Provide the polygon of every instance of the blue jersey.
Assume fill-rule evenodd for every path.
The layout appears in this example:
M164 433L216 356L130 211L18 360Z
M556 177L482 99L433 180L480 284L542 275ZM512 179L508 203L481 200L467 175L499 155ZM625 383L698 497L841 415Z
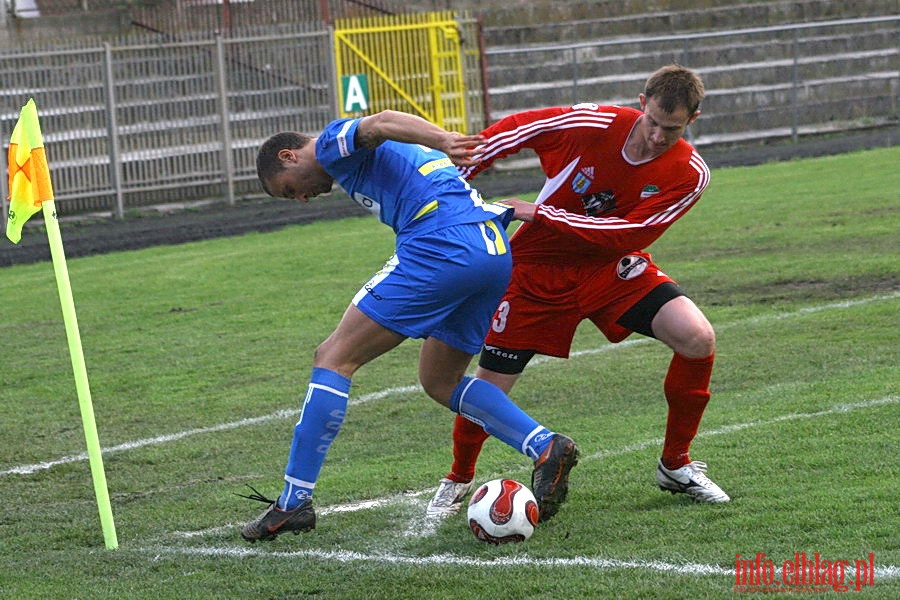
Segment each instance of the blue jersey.
M360 119L342 119L334 121L327 126L316 141L316 158L325 169L354 200L394 230L399 239L408 235L426 233L451 225L483 222L495 219L510 208L484 203L478 192L470 187L445 153L419 145L402 143L389 140L372 149L357 147L355 136Z

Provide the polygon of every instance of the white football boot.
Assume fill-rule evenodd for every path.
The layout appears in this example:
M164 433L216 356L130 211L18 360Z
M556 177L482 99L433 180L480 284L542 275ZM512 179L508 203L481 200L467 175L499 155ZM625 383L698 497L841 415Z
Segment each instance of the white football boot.
M706 474L707 466L705 462L693 461L680 468L672 470L665 468L660 460L657 467L656 476L657 482L661 490L673 493L684 493L690 496L695 502L722 503L729 502L730 498L720 487L709 479Z
M455 482L447 478L442 478L434 496L429 503L426 510L426 515L430 518L444 518L458 513L462 506L464 499L471 491L474 486L474 481L465 483Z

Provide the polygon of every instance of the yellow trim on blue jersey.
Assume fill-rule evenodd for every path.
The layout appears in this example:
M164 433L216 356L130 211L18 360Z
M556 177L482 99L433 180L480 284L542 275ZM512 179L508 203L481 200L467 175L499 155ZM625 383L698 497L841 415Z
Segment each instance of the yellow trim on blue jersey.
M434 200L428 204L423 207L412 219L414 221L438 209L438 201Z
M449 167L453 167L453 164L450 159L445 157L445 158L433 160L426 163L419 167L418 170L421 175L426 176L436 170Z
M489 220L484 222L485 225L492 230L495 236L494 242L498 255L504 255L507 251L506 244L504 243L503 238L497 225L493 220Z

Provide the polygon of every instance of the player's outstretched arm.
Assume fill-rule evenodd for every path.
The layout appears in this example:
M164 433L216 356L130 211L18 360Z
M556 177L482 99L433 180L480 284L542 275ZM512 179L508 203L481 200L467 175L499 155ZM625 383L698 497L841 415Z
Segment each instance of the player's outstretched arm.
M442 151L458 166L469 166L478 164L479 147L485 139L478 135L466 135L448 131L418 116L397 111L386 110L366 117L360 121L357 132L357 141L361 147L374 148L386 140L393 140L398 142L418 144Z
M495 201L496 204L512 207L514 210L514 219L526 222L532 222L537 208L535 204L516 198L509 198Z

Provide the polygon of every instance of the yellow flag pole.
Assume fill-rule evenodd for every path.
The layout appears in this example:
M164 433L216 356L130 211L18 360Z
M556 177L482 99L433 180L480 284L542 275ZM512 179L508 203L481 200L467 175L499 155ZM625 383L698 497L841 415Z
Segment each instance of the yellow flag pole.
M75 309L55 206L54 200L47 200L42 203L42 207L65 325L71 359L87 446L90 465L105 544L108 550L117 548L118 544L102 458L102 454L96 425Z

